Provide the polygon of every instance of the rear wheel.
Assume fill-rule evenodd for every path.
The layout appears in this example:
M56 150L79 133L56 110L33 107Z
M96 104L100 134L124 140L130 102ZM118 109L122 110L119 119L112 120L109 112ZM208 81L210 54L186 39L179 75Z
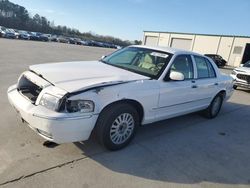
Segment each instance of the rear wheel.
M100 143L110 150L117 150L122 148L128 145L133 138L136 132L136 128L138 127L139 123L139 116L137 110L132 106L128 104L124 103L119 103L121 104L116 104L109 107L102 112L99 117L97 122L96 129L97 137Z
M217 94L212 101L209 106L204 112L204 114L206 117L211 119L216 117L219 113L223 102L223 95L221 94Z

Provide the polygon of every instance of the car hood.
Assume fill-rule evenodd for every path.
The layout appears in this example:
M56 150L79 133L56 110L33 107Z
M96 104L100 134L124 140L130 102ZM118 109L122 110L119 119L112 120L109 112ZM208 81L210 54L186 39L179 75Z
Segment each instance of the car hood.
M234 69L235 71L245 73L250 74L250 68L248 67L239 67Z
M94 87L109 85L124 83L137 80L149 79L149 77L143 76L132 72L103 63L99 61L81 61L77 62L70 62L56 63L42 64L34 65L30 66L30 70L41 76L45 79L50 82L56 86L69 92L73 92L88 89Z

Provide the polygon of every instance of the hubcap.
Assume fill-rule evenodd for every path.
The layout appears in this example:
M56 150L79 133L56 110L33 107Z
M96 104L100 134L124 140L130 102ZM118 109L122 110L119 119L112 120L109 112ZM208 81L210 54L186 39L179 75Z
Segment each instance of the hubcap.
M124 113L120 115L114 120L114 121L111 126L110 131L110 135L111 141L115 144L121 144L128 140L132 134L133 133L134 125L135 127L134 119L132 115L128 113Z
M216 115L219 111L220 106L221 102L221 98L220 97L216 97L214 101L213 100L212 111L212 115Z

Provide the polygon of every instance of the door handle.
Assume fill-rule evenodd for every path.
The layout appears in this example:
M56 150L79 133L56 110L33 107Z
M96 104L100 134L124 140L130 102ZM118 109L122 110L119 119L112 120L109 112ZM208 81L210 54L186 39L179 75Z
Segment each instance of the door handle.
M191 89L192 88L198 88L198 86L196 85L192 85Z
M216 86L220 85L218 83L214 83L215 87Z

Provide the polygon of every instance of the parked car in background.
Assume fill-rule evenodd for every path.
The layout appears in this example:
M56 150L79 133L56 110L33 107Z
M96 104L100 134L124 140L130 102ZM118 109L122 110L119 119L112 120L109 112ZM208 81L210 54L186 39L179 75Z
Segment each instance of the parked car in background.
M223 59L220 55L214 54L205 54L205 56L209 57L215 62L218 67L224 67L227 63L227 61Z
M77 44L77 39L75 38L69 37L71 38L68 38L70 44Z
M12 29L7 29L10 31L14 33L16 37L16 39L18 39L20 34L18 34L20 33L16 31L18 30Z
M69 43L69 39L63 36L59 36L57 39L58 42L63 43Z
M236 68L232 71L231 76L234 80L234 86L233 84L234 89L237 89L237 87L241 87L250 89L250 60L248 61L247 62L243 64L242 63L240 67Z
M4 37L6 32L6 28L2 26L0 26L0 37Z
M78 38L74 38L75 42L75 44L82 45L80 44L82 39Z
M82 40L77 43L80 45L89 46L89 42L85 40Z
M91 40L89 42L89 46L99 46L99 43L97 41Z
M73 62L42 64L30 66L20 77L18 83L8 88L8 97L11 104L20 116L34 131L47 140L58 143L74 142L87 140L94 130L101 144L111 150L117 150L126 146L134 137L138 126L202 110L207 118L215 118L220 111L222 105L231 95L233 91L232 77L220 73L215 63L211 59L196 53L168 48L153 48L142 46L130 46L117 51L99 61Z
M51 41L56 42L58 42L58 36L56 35L52 35L51 37Z
M115 45L116 49L121 49L122 47L118 45Z
M30 34L26 31L19 30L19 39L30 40Z
M29 36L30 40L39 41L40 39L39 34L38 34L35 32L29 32L27 33L31 36L30 37Z
M39 37L39 41L43 41L48 42L50 40L48 35L41 33L37 33L35 34Z
M82 40L82 45L91 46L93 46L93 41L91 40Z
M52 37L52 35L50 34L42 34L48 38L48 41L51 41Z
M13 38L13 39L16 38L27 40L42 41L51 41L65 43L75 44L79 45L92 46L109 48L120 49L121 47L109 42L107 42L91 40L84 39L84 40L79 38L67 36L67 37L62 35L58 36L59 35L46 34L38 32L26 31L14 29L8 29L2 26L0 26L0 37Z
M83 45L81 43L82 39L78 38L75 38L76 44L79 45Z
M14 31L10 29L6 29L5 32L5 33L4 37L7 38L16 39L16 35Z

